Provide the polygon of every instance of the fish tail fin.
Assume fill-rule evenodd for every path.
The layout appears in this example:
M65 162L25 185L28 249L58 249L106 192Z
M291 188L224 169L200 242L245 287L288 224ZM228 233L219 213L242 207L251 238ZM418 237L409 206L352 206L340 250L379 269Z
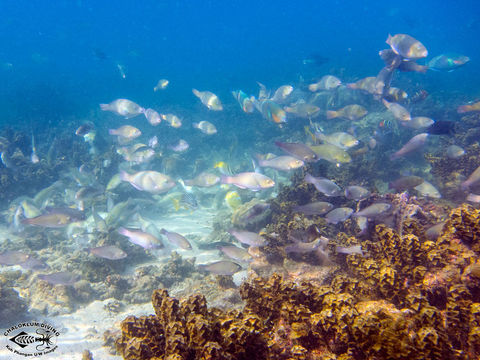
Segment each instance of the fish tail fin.
M114 129L109 129L108 131L110 135L117 135L117 131Z
M392 38L391 34L388 34L388 36L386 42L388 45L391 45Z
M328 119L332 119L338 117L338 112L336 111L328 110L326 113L327 120Z
M195 123L197 122L193 123L192 122L192 127L196 128L197 130L199 127L199 123Z
M127 233L128 235L128 230L126 228L122 227L121 227L117 229L117 232L122 235L127 236L128 236Z
M308 87L308 89L312 92L314 92L318 90L318 84L316 83L312 84L311 83Z
M200 97L200 93L197 89L193 88L192 91L192 92L195 96Z
M471 107L470 105L462 105L457 108L457 113L464 113L469 111Z
M350 83L346 84L346 87L350 89L358 89L358 88L357 84L353 83Z
M101 110L106 111L108 111L110 108L109 104L100 104L100 106Z
M167 231L165 228L161 228L159 231L160 234L162 235L166 235Z

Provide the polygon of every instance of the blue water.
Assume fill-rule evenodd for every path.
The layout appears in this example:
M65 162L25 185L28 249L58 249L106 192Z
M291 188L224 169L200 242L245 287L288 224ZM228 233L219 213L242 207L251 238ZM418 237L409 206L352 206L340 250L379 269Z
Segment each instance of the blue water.
M122 96L149 105L175 104L179 106L190 106L196 102L190 91L192 87L214 91L226 102L234 102L228 91L239 88L252 93L257 91L256 80L273 87L296 82L301 75L306 79L330 73L352 80L377 73L383 65L376 53L387 46L385 41L389 33L408 33L423 42L432 56L445 52L456 52L468 55L473 60L465 68L445 76L430 72L419 79L428 90L458 91L478 97L480 49L477 45L480 28L480 6L477 1L448 2L444 4L437 1L404 1L388 2L366 1L205 1L198 2L176 1L55 1L6 1L1 1L0 48L0 103L2 111L0 122L22 127L53 125L61 118L85 116L99 104ZM319 54L329 59L329 63L317 68L302 65L302 60L313 54ZM151 90L160 77L168 78L172 86L160 96ZM118 62L126 68L126 79L121 77L116 66ZM96 49L107 56L102 60L93 54Z

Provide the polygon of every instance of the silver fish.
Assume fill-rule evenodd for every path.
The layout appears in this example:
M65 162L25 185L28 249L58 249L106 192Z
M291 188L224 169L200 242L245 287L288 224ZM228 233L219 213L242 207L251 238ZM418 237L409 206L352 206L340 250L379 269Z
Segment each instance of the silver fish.
M333 210L328 213L325 217L325 218L328 223L336 224L340 222L343 222L349 218L353 212L353 209L345 207L341 207Z
M361 200L366 198L370 195L370 191L364 188L365 187L358 186L352 185L354 186L348 186L345 190L345 196L347 199L354 200Z
M409 140L402 148L390 156L390 160L395 160L406 155L419 149L422 148L425 144L429 134L427 133L422 133L417 135L416 135Z
M232 275L237 272L241 270L241 266L238 264L231 261L228 261L223 260L215 262L208 264L197 265L199 266L197 267L201 270L207 271L218 275Z
M259 247L259 246L263 246L267 245L267 242L265 238L254 232L245 231L241 230L231 229L228 232L233 236L240 242L247 245Z
M313 202L308 204L297 206L296 206L292 209L294 212L298 212L302 213L306 215L322 215L332 210L334 206L330 203L321 201L316 201L318 202Z
M169 242L183 249L187 250L191 250L193 248L192 247L189 241L182 235L178 233L174 232L167 231L166 229L161 229L160 232L162 235L166 236Z
M359 211L352 214L353 217L365 217L369 219L371 219L383 214L388 211L391 207L391 205L387 203L375 203Z
M90 249L90 253L98 257L99 257L111 260L117 260L125 258L127 255L123 250L118 247L114 245L106 245L104 246L96 247Z
M39 279L45 281L53 285L62 285L69 286L73 285L78 281L80 280L80 276L72 273L71 272L63 271L64 272L59 272L48 274L41 274L36 277Z
M318 160L317 154L310 148L306 145L301 143L287 143L276 141L274 144L290 155L296 158L305 162L314 162Z
M313 251L319 248L319 247L323 247L327 244L329 240L322 236L320 237L315 239L314 241L307 243L299 241L296 241L296 239L292 239L297 242L293 244L285 246L284 250L287 254L290 253L308 253Z
M237 247L238 246L222 246L218 248L227 256L233 259L234 260L247 262L252 260L253 258L245 249Z
M342 192L341 188L332 181L328 179L324 178L316 178L311 175L312 174L307 173L304 179L305 182L314 185L317 190L327 196L339 196L343 193Z
M262 174L254 172L244 172L232 176L228 176L222 175L220 179L222 184L232 184L242 189L248 189L253 191L257 191L273 187L275 183L272 179Z
M125 236L129 238L129 241L144 248L145 249L149 249L161 247L162 243L157 238L150 234L139 230L130 230L122 227L117 230L120 234Z

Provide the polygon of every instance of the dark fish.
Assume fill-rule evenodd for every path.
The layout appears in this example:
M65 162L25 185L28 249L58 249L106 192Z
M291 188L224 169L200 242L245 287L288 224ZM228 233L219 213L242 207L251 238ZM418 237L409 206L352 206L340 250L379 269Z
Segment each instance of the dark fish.
M379 55L384 62L387 68L391 70L394 70L401 64L403 57L395 53L392 49L384 49L379 52Z
M107 59L107 55L102 50L98 48L94 48L93 51L94 56L98 59L101 60L105 60Z
M87 122L78 127L75 133L78 136L84 136L96 128L92 122Z
M18 265L23 263L28 259L29 255L19 251L6 251L0 254L0 265L12 266L13 265Z
M301 143L285 143L277 141L276 140L275 145L290 155L296 158L305 162L314 162L318 160L318 157L316 153L306 145Z
M75 197L76 200L83 200L92 198L96 197L104 192L103 188L95 186L85 186L83 187L82 187L76 192Z
M327 58L319 54L312 54L306 58L302 59L302 63L303 65L320 66L329 62L329 58Z
M402 61L398 67L398 71L399 70L403 72L412 72L425 73L428 69L428 67L424 65L420 65L418 64L414 61Z
M296 206L292 209L294 212L298 212L302 213L306 215L322 215L328 212L333 209L334 206L330 203L321 201L316 201L318 202L314 202L303 205Z
M244 217L242 217L244 221L249 221L262 216L270 209L270 204L266 203L259 203L257 204L256 204L248 210Z
M443 121L437 121L429 127L427 128L425 132L429 134L436 135L454 135L456 131L455 128L455 122L441 120Z
M90 249L90 253L98 257L99 257L111 260L117 260L125 258L127 255L123 250L118 247L114 245L104 245L106 246L102 246Z
M64 272L58 272L50 274L41 274L37 276L40 280L43 280L53 285L72 285L76 283L76 282L80 280L80 276L66 271L62 271Z
M390 183L389 182L389 187L401 192L406 190L411 189L423 183L424 179L420 177L416 176L406 176L398 179Z

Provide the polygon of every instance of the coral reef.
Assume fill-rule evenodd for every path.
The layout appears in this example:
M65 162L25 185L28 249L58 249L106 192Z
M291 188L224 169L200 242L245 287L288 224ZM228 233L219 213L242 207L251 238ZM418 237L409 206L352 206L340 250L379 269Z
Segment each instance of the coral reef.
M267 279L257 277L251 278L240 286L240 294L245 303L244 311L225 311L207 307L204 296L194 295L181 301L169 296L166 290L155 290L152 299L155 315L137 318L130 316L121 323L122 334L116 343L118 352L126 359L383 359L476 359L480 354L480 303L475 302L480 293L480 267L479 256L480 212L469 206L463 206L452 211L440 237L436 241L422 240L412 232L402 235L384 225L376 225L373 240L361 243L364 254L347 255L346 267L322 285L300 280L292 281L276 273Z
M27 305L24 299L22 299L16 291L12 289L12 280L8 273L3 273L0 277L0 323L5 324L12 324L26 315ZM19 277L19 272L12 272L13 277ZM13 308L16 311L12 311Z

